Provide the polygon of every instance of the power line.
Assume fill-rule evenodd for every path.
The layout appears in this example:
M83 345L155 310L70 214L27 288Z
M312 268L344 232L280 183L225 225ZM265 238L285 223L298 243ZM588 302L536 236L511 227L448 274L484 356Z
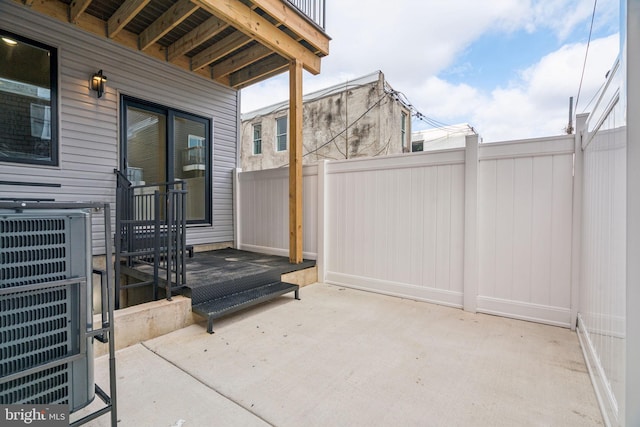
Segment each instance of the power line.
M459 128L454 126L443 123L424 115L412 104L404 93L394 90L385 80L383 89L385 93L357 118L353 121L345 126L345 128L333 136L327 141L318 146L314 149L303 154L303 157L316 153L321 149L335 141L339 137L346 132L366 115L374 108L379 105L385 98L390 97L394 100L404 105L411 113L411 115L435 128L439 128L445 130L459 131ZM380 151L374 157L386 149L388 149L389 143ZM289 165L288 161L280 167L285 167ZM349 87L349 82L347 82L346 87Z
M403 93L399 91L393 90L390 86L386 85L385 90L388 90L394 97L397 101L402 103L406 108L410 110L412 116L421 121L435 128L441 128L445 130L449 129L454 130L458 130L455 126L441 122L437 120L424 115L410 102L407 96Z
M315 153L324 147L336 140L339 136L348 131L348 129L354 125L366 115L370 111L382 102L382 100L388 96L389 94L386 92L375 102L363 113L360 116L350 123L342 130L327 141L314 149L303 154L303 157ZM285 167L289 165L288 161L280 167Z
M325 146L331 143L341 135L346 132L349 128L355 124L361 119L370 111L378 105L387 95L386 93L382 96L362 114L352 122L349 124L341 131L329 140L321 145L303 155L303 157L316 152Z
M579 100L585 72L587 59L588 55L594 22L597 3L597 0L594 0L594 5L592 14L590 27L588 39L585 54L582 71L579 86L578 93L576 99L575 110L577 111L578 104Z

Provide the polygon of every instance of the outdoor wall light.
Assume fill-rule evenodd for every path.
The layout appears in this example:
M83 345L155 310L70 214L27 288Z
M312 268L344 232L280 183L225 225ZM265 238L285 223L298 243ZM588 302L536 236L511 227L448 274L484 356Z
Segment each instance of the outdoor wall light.
M18 42L10 38L6 37L2 37L2 39L4 42L6 44L10 46L14 46L18 44Z
M100 69L97 73L93 74L90 81L90 85L91 89L97 92L97 98L101 98L104 93L107 78Z

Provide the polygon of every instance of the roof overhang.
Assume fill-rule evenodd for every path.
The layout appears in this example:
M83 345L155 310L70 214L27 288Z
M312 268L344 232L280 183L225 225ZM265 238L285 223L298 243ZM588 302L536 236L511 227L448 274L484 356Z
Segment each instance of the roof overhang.
M329 39L323 29L285 0L51 0L47 1L15 0L26 7L114 41L145 54L170 63L230 87L239 89L286 71L290 62L295 60L303 64L304 69L313 74L320 73L321 58L329 54Z

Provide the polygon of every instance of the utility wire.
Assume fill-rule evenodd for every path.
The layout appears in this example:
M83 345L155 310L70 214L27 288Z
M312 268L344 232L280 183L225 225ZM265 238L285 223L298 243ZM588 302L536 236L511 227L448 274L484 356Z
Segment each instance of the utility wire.
M588 55L594 22L597 4L597 0L594 0L594 4L593 9L589 33L585 54L582 71L580 81L577 97L576 98L575 111L577 111L578 104L579 100L585 72Z
M384 83L384 94L357 118L349 124L342 130L327 141L314 149L303 154L304 157L317 152L324 147L332 143L339 137L346 132L366 115L374 108L379 105L385 98L390 97L404 105L411 113L411 115L435 128L441 128L444 130L451 130L460 131L457 127L440 122L424 115L412 104L404 93L397 91L390 87L386 81ZM386 149L388 149L389 141L386 146L372 157L376 156ZM285 167L289 165L288 162L279 167ZM353 85L354 88L362 85Z
M303 157L314 153L318 151L325 146L331 143L341 135L346 132L349 128L357 123L361 119L370 111L382 102L383 99L389 95L385 92L382 96L363 113L357 118L349 124L342 130L327 141L314 149L304 154L303 153ZM289 165L289 163L283 165L280 167L285 167Z
M393 95L395 99L403 104L410 111L412 116L435 128L452 129L458 129L451 125L440 122L432 118L428 117L423 114L413 105L405 94L399 91L394 90L389 86L385 83L385 90L387 90Z

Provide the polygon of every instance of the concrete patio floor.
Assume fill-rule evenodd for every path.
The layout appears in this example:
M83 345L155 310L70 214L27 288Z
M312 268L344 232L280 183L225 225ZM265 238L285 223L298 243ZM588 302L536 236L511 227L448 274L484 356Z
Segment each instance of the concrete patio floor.
M117 352L118 426L250 426L255 425L300 426L577 426L603 425L576 334L566 329L480 314L472 314L446 307L316 283L301 289L301 302L288 296L217 321L214 335L207 334L203 322ZM100 357L96 365L96 381L108 390L107 357ZM109 426L109 415L105 415L87 425Z

